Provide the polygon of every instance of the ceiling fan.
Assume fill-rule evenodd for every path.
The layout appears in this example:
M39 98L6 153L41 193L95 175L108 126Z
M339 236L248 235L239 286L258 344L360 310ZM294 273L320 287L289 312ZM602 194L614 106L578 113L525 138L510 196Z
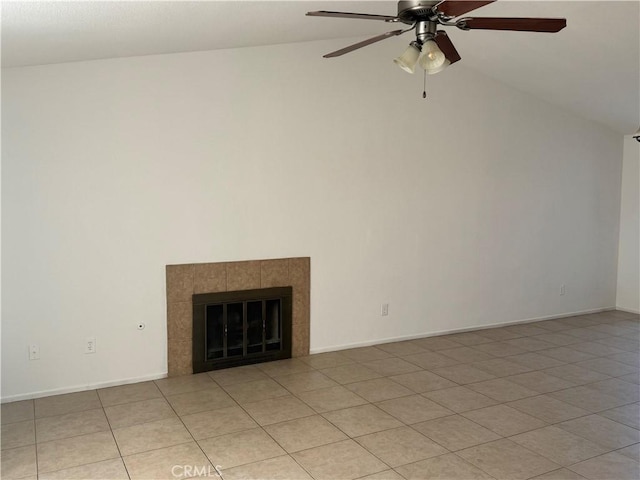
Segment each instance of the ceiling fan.
M332 17L383 21L389 23L402 23L410 26L409 28L390 31L324 55L324 58L337 57L385 39L415 30L416 38L402 55L393 61L408 73L414 73L417 62L428 74L438 73L461 58L445 31L437 29L439 25L456 27L462 30L502 30L555 33L566 27L566 18L513 18L491 17L460 17L468 12L492 3L497 0L474 1L470 0L459 1L447 0L398 1L398 12L396 16L327 11L308 12L306 16Z

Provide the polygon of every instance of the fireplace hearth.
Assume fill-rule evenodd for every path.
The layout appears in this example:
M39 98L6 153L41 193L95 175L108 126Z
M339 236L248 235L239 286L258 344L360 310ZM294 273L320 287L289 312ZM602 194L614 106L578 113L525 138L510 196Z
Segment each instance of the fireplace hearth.
M219 293L193 294L193 372L198 373L211 370L268 361L291 358L292 302L292 287L280 287Z

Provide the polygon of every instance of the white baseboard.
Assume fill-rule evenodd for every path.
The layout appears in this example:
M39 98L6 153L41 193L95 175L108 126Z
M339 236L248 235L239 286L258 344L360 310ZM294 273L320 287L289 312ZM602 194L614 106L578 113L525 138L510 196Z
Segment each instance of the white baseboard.
M640 312L616 307L601 308L539 317L513 321L505 322L429 332L418 334L384 338L374 340L310 349L312 354L329 352L393 342L416 339L448 334L476 331L503 326L507 326L568 317L614 310L618 310L636 314ZM168 377L166 372L156 374L119 380L81 385L2 397L0 403L6 403L16 401L34 399L48 396L64 394L104 388L160 379Z
M636 314L640 314L640 310L623 307L619 307L615 307L615 311L616 310L628 313Z
M26 394L22 394L2 397L0 403L6 403L16 401L33 399L55 395L65 394L110 387L117 386L146 381L161 379L167 377L167 372L157 374L131 378L120 380L82 385L34 392Z
M486 324L470 327L466 327L415 334L396 337L391 337L355 343L338 345L328 347L314 348L310 349L310 354L323 353L381 344L429 337L450 334L478 331L491 328L536 322L540 321L571 317L573 316L604 312L607 311L616 310L616 307L606 307L600 308L545 316L512 321Z

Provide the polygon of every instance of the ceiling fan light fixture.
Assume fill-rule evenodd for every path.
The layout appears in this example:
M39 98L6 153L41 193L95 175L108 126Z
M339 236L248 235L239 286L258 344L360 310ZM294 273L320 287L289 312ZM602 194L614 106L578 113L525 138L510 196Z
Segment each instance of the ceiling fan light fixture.
M399 66L403 70L411 74L415 73L415 67L421 53L421 51L418 43L414 41L415 42L411 42L409 46L402 55L392 61Z
M426 69L426 73L430 75L438 73L446 69L451 63L448 59L445 58L445 60L443 64L438 67Z
M639 143L640 141L640 128L638 128L638 129L634 135L632 137L638 141Z
M437 73L435 70L440 68L445 63L447 59L434 40L430 39L425 42L422 47L422 53L419 59L420 66L428 72L426 73Z
M497 1L493 0L470 1L448 0L400 0L397 6L397 16L324 10L308 12L306 16L342 18L382 21L389 23L405 24L406 28L393 30L364 40L324 55L324 59L340 56L383 40L409 32L414 31L415 39L403 54L393 61L406 72L413 74L418 63L426 74L435 74L462 59L446 32L438 27L456 27L462 30L494 30L554 33L566 28L566 18L502 17L468 17L464 14ZM633 136L640 142L640 132Z

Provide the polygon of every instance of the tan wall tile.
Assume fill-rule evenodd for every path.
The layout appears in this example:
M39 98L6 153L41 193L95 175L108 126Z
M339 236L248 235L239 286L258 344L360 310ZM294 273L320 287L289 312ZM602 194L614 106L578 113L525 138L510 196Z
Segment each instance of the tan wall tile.
M193 293L194 281L194 264L187 264L185 265L166 265L166 272L167 303L182 302L191 302L191 298Z
M309 355L310 336L310 257L221 263L170 265L166 266L167 294L168 370L169 376L192 374L192 312L191 297L193 293L211 293L225 291L243 290L291 285L293 289L292 336L292 357Z
M226 263L203 263L194 265L194 293L214 293L227 291L227 276Z
M245 290L252 289L256 289L260 288L260 280L261 272L260 261L245 261L241 262L230 262L226 264L227 270L227 291Z
M310 321L310 257L301 257L299 258L289 258L289 271L290 281L293 288L293 307L292 320L293 324L308 324Z
M295 288L302 288L308 291L310 287L310 257L300 257L298 258L289 258L289 278L290 284Z
M310 342L310 328L309 324L300 324L296 325L293 325L292 332L292 356L294 357L305 356L309 354Z
M261 288L289 286L289 261L286 259L277 259L273 260L261 260Z
M184 341L191 341L192 337L192 324L193 310L191 302L177 302L167 304L167 331L169 340Z
M292 314L292 324L308 324L310 320L310 305L309 292L294 287L293 291Z
M293 345L292 348L292 358L302 357L310 355L309 354L309 347L306 345L300 344L298 345Z
M168 372L169 376L176 376L189 374L193 374L192 365L192 343L190 339L188 342L180 341L170 341L168 344Z

